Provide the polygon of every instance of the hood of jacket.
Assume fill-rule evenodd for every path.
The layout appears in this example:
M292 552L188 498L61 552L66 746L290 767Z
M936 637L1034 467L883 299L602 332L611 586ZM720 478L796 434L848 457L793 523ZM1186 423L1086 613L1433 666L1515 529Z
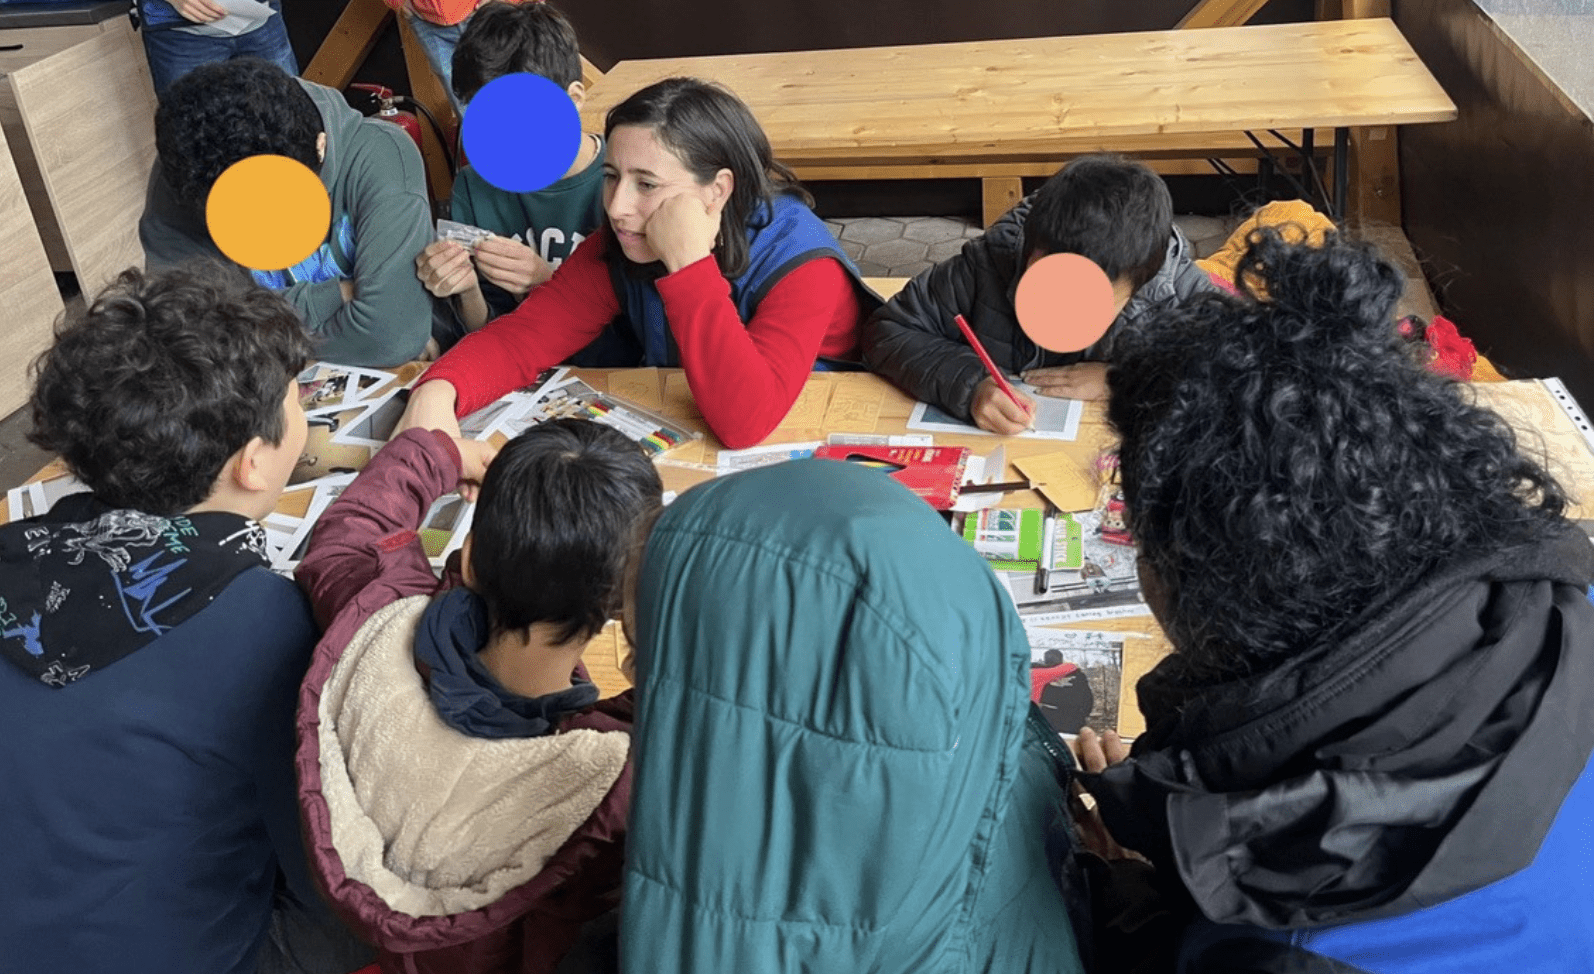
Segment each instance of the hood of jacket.
M1034 965L994 969L1077 970L1071 936L1036 937L1044 925L1069 929L1055 885L1046 873L1043 828L1012 827L1016 809L1032 801L1020 784L1028 701L1028 647L1018 616L990 569L927 505L878 471L843 462L806 459L719 479L687 492L666 510L650 536L641 566L636 608L638 719L621 948L631 971L770 970L797 956L811 970L919 971L977 969L981 944L1011 944ZM998 890L1005 914L986 905L985 890Z
M412 645L415 665L426 683L433 706L446 724L468 735L481 738L523 738L548 734L564 716L596 704L599 696L598 688L579 671L573 675L571 687L531 699L505 688L480 660L479 653L488 641L490 630L486 605L479 595L464 586L456 586L436 596L423 614Z
M152 267L170 266L191 258L205 257L228 261L212 241L203 216L203 201L181 201L164 178L158 157L151 172L144 214L139 223L140 238ZM354 188L350 185L352 164L361 140L361 126L366 120L359 111L349 106L338 90L297 78L320 113L327 140L319 174L331 200L334 237L340 220L350 211ZM396 134L407 139L395 126L374 122L381 127L369 130L374 138L391 138Z
M349 105L341 92L335 89L301 79L297 79L315 104L320 113L327 138L326 149L319 172L323 183L332 199L334 214L347 211L347 205L340 207L339 201L349 196L349 188L344 185L350 174L350 164L356 151L361 134L361 126L368 121L360 112Z
M530 738L487 739L460 734L440 718L416 665L412 648L430 599L416 595L383 607L362 624L340 654L319 652L307 679L319 689L313 726L319 764L319 802L305 805L316 868L334 904L362 936L394 952L432 949L467 942L511 920L550 890L542 875L549 862L600 808L622 775L629 751L628 733L581 728Z
M210 604L242 572L267 565L264 531L258 524L238 514L215 512L161 516L108 507L86 492L64 496L45 514L0 526L0 656L34 679L58 689L93 675L152 642Z
M1311 648L1271 671L1227 682L1205 683L1175 653L1148 674L1137 688L1150 731L1136 742L1131 759L1108 769L1091 785L1119 841L1175 866L1203 914L1213 921L1285 929L1397 916L1478 889L1529 864L1594 747L1594 653L1594 612L1586 593L1594 572L1594 547L1569 524L1549 542L1505 550L1436 573L1374 612L1351 636Z

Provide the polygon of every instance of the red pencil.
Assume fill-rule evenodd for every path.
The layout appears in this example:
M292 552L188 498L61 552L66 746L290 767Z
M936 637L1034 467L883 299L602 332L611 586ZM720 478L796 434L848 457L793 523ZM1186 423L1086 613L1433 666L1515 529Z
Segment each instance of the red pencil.
M1030 408L1019 399L1015 391L1003 376L975 334L962 315L958 313L955 317L956 323L981 361L1000 389L1025 413L1030 413Z

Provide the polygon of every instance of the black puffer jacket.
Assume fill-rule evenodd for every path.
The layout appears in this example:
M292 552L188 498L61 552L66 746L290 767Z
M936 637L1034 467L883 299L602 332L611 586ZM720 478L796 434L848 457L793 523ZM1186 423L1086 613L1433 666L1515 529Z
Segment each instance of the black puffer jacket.
M1351 634L1308 649L1268 671L1224 681L1203 679L1175 652L1137 684L1149 731L1136 741L1130 759L1086 779L1114 836L1177 877L1208 921L1264 931L1336 927L1339 945L1355 942L1355 923L1416 914L1490 885L1531 865L1594 747L1594 721L1588 718L1594 693L1594 609L1585 595L1594 573L1594 553L1582 533L1568 525L1560 535L1535 545L1507 548L1439 572L1389 601ZM1558 923L1518 890L1465 907L1493 915L1485 935L1502 938L1488 949L1456 943L1424 947L1512 966L1535 921ZM1590 898L1586 883L1545 894L1568 905ZM1585 933L1552 930L1542 938L1577 945ZM1480 970L1461 959L1424 969ZM1386 930L1365 944L1400 942ZM1587 830L1587 819L1564 822L1568 831ZM1302 970L1269 964L1246 970Z
M1178 229L1173 230L1162 269L1137 291L1101 340L1082 352L1059 354L1040 349L1020 328L1014 308L1014 294L1024 266L1023 225L1034 196L1022 200L979 237L965 244L961 253L918 275L866 323L861 338L865 366L883 375L913 396L968 421L974 388L987 374L955 325L954 315L962 313L998 366L1009 373L1086 361L1111 361L1111 350L1118 337L1154 308L1171 300L1183 301L1203 291L1218 290L1208 275L1193 264L1189 245Z

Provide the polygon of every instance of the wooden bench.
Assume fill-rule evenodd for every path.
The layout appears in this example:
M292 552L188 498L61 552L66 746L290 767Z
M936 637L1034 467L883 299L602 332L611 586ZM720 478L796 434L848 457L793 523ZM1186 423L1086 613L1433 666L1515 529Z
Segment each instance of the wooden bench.
M1390 20L1378 18L1330 22L619 62L592 88L582 113L586 127L600 131L606 111L638 89L669 76L690 75L723 82L752 108L780 158L807 179L913 179L971 175L984 180L987 223L1015 200L1023 175L1048 175L1073 156L1104 147L1153 158L1253 158L1260 155L1243 132L1312 130L1335 130L1334 202L1347 198L1349 128L1452 120L1457 110Z

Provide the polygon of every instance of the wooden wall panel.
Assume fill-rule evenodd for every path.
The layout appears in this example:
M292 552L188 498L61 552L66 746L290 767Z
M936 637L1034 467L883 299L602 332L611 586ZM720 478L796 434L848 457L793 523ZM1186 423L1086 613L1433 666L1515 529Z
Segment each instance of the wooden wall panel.
M1404 223L1418 255L1425 260L1443 310L1504 370L1519 376L1561 376L1586 408L1594 405L1594 210L1594 126L1470 0L1427 0L1396 3L1396 20L1415 49L1458 105L1460 118L1450 124L1408 127L1400 135Z
M63 311L63 303L4 136L0 131L0 330L7 354L0 361L0 416L8 415L24 403L30 392L29 368L35 357L51 343L54 324Z
M126 22L118 20L115 27L66 50L15 71L7 79L82 292L92 295L124 268L143 263L136 224L142 212L147 180L156 155L153 122L155 98L141 42Z

